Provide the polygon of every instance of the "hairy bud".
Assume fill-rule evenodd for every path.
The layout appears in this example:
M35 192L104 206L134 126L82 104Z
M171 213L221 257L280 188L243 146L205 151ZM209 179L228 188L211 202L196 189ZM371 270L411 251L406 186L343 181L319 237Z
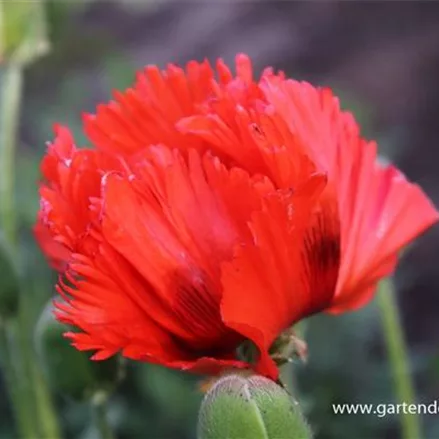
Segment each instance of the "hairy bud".
M198 439L307 439L311 438L311 432L299 409L298 405L282 387L267 378L255 375L248 377L237 375L230 375L222 378L210 389L203 400L199 415L198 432Z

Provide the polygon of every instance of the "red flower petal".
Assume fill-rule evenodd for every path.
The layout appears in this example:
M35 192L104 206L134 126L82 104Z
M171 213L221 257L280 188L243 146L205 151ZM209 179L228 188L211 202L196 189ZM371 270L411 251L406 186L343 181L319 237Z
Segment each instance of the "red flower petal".
M102 360L120 351L129 358L163 364L178 368L184 364L187 369L199 359L197 353L187 349L167 330L158 323L154 312L153 295L146 290L143 280L122 257L106 245L93 260L77 255L76 260L71 266L80 278L67 277L72 287L61 281L59 288L65 298L65 302L56 302L58 320L81 329L82 333L67 333L66 336L71 339L74 346L81 350L97 350L92 359ZM229 365L240 365L236 360L221 359L221 352L216 352L219 361Z
M226 327L221 320L219 308L222 292L220 281L220 266L223 261L232 257L233 247L252 238L247 223L252 212L261 207L262 196L274 190L272 184L266 179L257 177L252 179L244 171L237 169L227 170L218 160L208 155L202 161L198 153L191 150L187 164L178 152L162 147L154 147L144 152L149 161L143 162L137 157L129 179L117 174L106 175L103 189L102 238L124 259L118 259L116 254L101 259L104 243L100 244L98 254L94 254L94 264L88 258L86 264L71 263L69 268L84 280L75 281L75 290L61 284L63 288L74 300L60 306L66 316L60 318L80 328L90 336L85 344L83 336L75 335L74 342L77 347L105 351L97 357L119 350L131 357L135 356L171 366L199 369L200 365L191 365L202 357L201 365L213 362L207 358L211 355L227 367L245 365L234 358L236 346L243 340L242 336ZM147 318L172 338L176 347L170 347L168 356L152 350L148 343L122 332L124 315L130 315L125 324L136 319ZM120 322L113 320L119 313L111 307L116 305L121 310ZM107 334L101 335L101 325L108 325ZM115 257L118 262L110 268L105 268ZM118 286L109 283L120 277ZM134 315L135 305L139 308L139 316ZM99 278L104 272L108 278Z
M260 357L256 371L277 380L277 368L268 355L268 350L275 339L281 332L302 318L320 310L330 303L333 293L338 269L338 254L336 249L324 260L316 261L316 256L320 250L326 246L327 232L322 223L317 222L311 235L308 226L316 202L326 182L325 177L317 175L295 193L280 191L268 197L262 210L253 214L250 226L253 234L253 244L236 248L233 261L224 263L222 277L224 292L221 304L221 314L226 325L234 329L253 341L260 350ZM321 284L319 288L314 288L314 279L327 270L330 263L333 275L327 284Z
M58 288L65 300L56 304L58 310L57 317L62 321L81 329L86 334L73 334L69 337L74 340L75 346L82 350L95 350L114 353L124 347L145 337L145 335L154 330L156 336L150 341L148 336L145 341L157 347L148 349L158 349L165 340L160 340L164 334L158 330L154 324L130 298L131 289L137 285L132 278L130 283L126 283L123 276L126 263L116 253L106 246L93 259L78 255L74 255L74 259L71 265L77 276L67 273L67 282L61 279Z
M212 92L213 72L208 62L198 63L194 61L187 64L186 71L171 64L163 73L155 66L149 66L137 75L137 80L135 85L124 93L116 92L114 101L106 105L99 105L96 115L84 115L84 121L85 131L94 144L101 150L130 155L152 144L159 143L165 143L172 147L178 147L185 144L186 139L175 128L176 122L182 117L196 113ZM196 148L197 144L196 139L192 139L191 146ZM107 130L111 125L111 131Z
M55 126L56 139L53 144L49 144L48 151L41 164L42 173L45 180L40 188L40 210L38 216L39 228L44 227L50 230L53 240L72 252L80 251L80 246L95 246L92 235L93 223L99 218L99 200L101 193L101 181L106 172L118 170L124 171L124 163L120 158L103 154L97 151L82 149L76 149L72 136L67 128L60 126Z
M340 204L340 213L342 220L342 232L343 256L334 304L330 311L338 312L363 306L373 295L376 285L380 279L392 273L396 266L398 253L402 248L439 219L438 213L419 187L408 182L402 174L392 166L386 167L371 161L367 163L366 152L368 147L373 154L374 148L370 145L362 145L362 169L350 180L350 184L357 189L355 196L350 188L348 196L353 197L345 204Z
M318 170L328 173L329 185L334 188L334 198L338 204L341 232L341 260L339 277L331 311L338 312L359 308L372 298L376 283L395 269L399 250L438 220L438 212L420 189L407 181L403 175L393 167L386 167L378 163L375 143L366 143L360 136L358 127L350 113L341 112L338 101L329 89L317 89L308 84L290 80L284 81L267 77L260 83L267 99L288 125L293 136L308 153Z
M63 271L67 268L67 263L70 259L71 253L65 246L54 240L49 230L41 222L37 222L33 229L34 235L41 249L46 256L52 268L59 271Z

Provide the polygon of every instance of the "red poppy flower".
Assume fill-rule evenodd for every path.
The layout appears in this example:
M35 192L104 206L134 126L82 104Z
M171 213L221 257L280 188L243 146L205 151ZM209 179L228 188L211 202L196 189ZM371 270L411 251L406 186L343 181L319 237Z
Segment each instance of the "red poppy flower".
M249 57L238 55L235 77L220 59L215 73L208 63L189 62L185 71L172 65L162 72L152 66L139 73L134 87L116 95L113 102L98 107L97 114L84 116L85 131L95 148L77 149L67 128L56 126L56 140L50 145L42 164L41 206L37 226L46 230L55 242L64 247L67 267L57 287L64 300L58 304L58 319L81 330L67 335L79 350L95 350L94 359L104 359L120 351L125 357L213 375L227 367L250 367L236 355L236 349L244 340L251 340L260 351L255 370L276 380L279 371L268 353L273 342L286 329L303 318L320 311L340 312L359 308L370 300L379 280L394 271L398 250L438 220L438 213L419 187L409 182L396 168L379 163L375 143L363 140L351 114L342 111L331 91L288 79L268 69L255 82Z

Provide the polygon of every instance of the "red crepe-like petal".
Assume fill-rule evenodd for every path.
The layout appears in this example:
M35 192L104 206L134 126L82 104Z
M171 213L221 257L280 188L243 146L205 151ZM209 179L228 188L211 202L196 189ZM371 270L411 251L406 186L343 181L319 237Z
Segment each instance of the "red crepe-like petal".
M304 317L320 310L329 304L332 297L336 280L339 254L336 246L327 243L331 225L316 221L311 234L307 221L313 221L312 217L315 204L326 182L325 177L316 175L304 186L298 189L294 194L290 191L279 191L266 199L262 210L253 214L250 226L253 234L253 244L236 248L233 261L224 263L222 277L224 293L221 305L221 314L225 323L254 342L261 352L257 367L258 372L277 380L278 370L268 353L271 344L282 331ZM314 279L319 279L320 275L326 276L328 270L332 270L332 278L320 283L319 287L315 288ZM318 254L325 256L316 261Z
M145 150L144 160L137 156L129 179L118 173L107 174L103 181L102 240L92 258L75 257L83 263L71 263L70 268L80 279L68 279L76 286L73 290L61 282L61 289L74 299L58 306L64 313L63 320L82 329L88 336L71 334L75 346L81 349L98 349L97 359L121 350L125 356L198 371L204 367L244 367L245 363L235 360L235 349L244 337L222 323L219 308L222 292L219 267L224 260L231 259L235 245L252 240L247 224L253 211L261 208L262 197L275 189L268 180L260 177L250 178L248 174L239 169L228 170L214 157L207 155L202 160L197 152L190 151L187 163L178 152L159 146ZM146 339L143 343L137 334L146 333L148 324L160 346L166 346L166 356ZM139 333L123 333L124 325L136 323ZM154 333L156 327L168 336L174 345Z
M305 150L321 172L331 172L337 151L340 147L339 142L341 133L340 126L341 114L338 101L329 89L318 89L307 83L290 80L283 81L276 77L270 76L262 78L260 85L268 102L272 105L275 112L283 119L295 141L292 145L299 146ZM348 153L345 148L342 153Z
M295 138L307 152L320 171L328 173L329 185L334 188L334 196L338 205L341 233L341 260L339 277L331 311L338 312L360 307L373 297L376 284L381 278L390 274L395 268L399 250L438 220L438 213L424 193L415 185L408 182L402 174L393 167L385 167L377 162L376 144L364 141L360 136L358 127L350 113L341 112L338 101L329 89L317 89L308 84L289 80L281 82L278 78L266 77L261 84L267 99L288 125Z
M240 130L239 121L235 121L235 113L262 103L264 96L257 83L253 81L253 74L251 62L247 56L241 54L236 56L236 74L235 78L221 59L216 66L218 81L214 77L215 72L207 61L200 63L193 61L187 64L186 70L171 64L162 72L155 66L148 66L138 74L135 85L122 93L116 92L113 101L108 104L98 106L97 115L84 115L85 131L94 144L101 150L126 155L131 155L152 144L161 143L173 148L179 148L183 151L187 151L187 145L200 151L206 151L213 145L205 141L204 136L194 135L183 127L182 120L187 117L203 116L216 118L236 133ZM228 149L231 159L237 155L246 159L245 168L249 169L249 163L253 161L251 154L245 153L245 142L237 148L218 148L215 152L220 154L220 149ZM271 69L266 69L262 76L282 78L283 74L274 75Z
M295 187L305 182L315 170L314 164L307 158L308 151L300 144L283 119L275 111L274 107L268 103L262 89L252 79L251 64L249 58L242 55L237 57L237 77L214 89L216 95L209 100L209 105L203 113L183 118L176 125L181 132L199 137L205 141L209 148L222 157L254 173L261 173L270 177L279 188ZM262 76L263 80L270 78L274 81L283 81L283 74L274 75L271 69L266 69Z
M395 268L399 251L406 245L439 219L438 213L430 201L418 186L408 182L402 174L392 166L387 167L372 161L375 150L374 145L362 144L361 157L357 162L358 170L349 181L350 189L346 190L351 198L346 204L339 204L342 220L342 232L343 256L334 304L331 308L332 313L360 307L372 298L378 281L391 273ZM341 176L340 183L348 184L346 177ZM352 188L356 188L355 194Z
M71 256L71 253L65 246L54 240L52 236L47 227L45 227L41 222L37 222L33 229L34 235L41 249L46 256L52 268L59 271L64 271Z
M221 295L219 279L219 268L222 261L231 258L234 246L249 234L245 227L252 211L260 206L262 193L272 188L268 181L257 181L252 185L247 174L239 170L227 171L216 159L207 157L203 164L198 154L192 150L187 166L178 151L173 152L163 147L149 149L149 166L144 165L135 170L138 174L131 182L113 175L106 180L104 213L102 226L104 238L126 258L152 288L153 293L150 298L155 304L155 318L170 331L191 345L198 344L200 348L211 345L215 339L227 338L219 314L218 306ZM236 189L240 189L241 206L235 194L235 203L227 203ZM174 309L174 318L168 319Z
M193 61L186 65L186 71L171 64L162 72L155 66L148 66L137 75L137 80L134 86L123 93L115 92L115 100L107 105L100 105L97 110L97 115L84 115L85 131L94 144L102 150L114 152L121 154L132 154L152 144L165 143L173 147L180 147L189 142L193 148L197 147L197 139L181 135L175 128L176 121L185 116L195 114L212 92L213 78L214 72L207 61L200 63Z
M340 114L339 119L340 130L329 177L336 183L341 226L342 259L334 302L330 310L334 313L358 308L364 305L372 298L378 281L394 271L400 250L439 219L437 210L418 186L407 181L403 174L392 166L386 166L378 162L376 144L364 141L359 135L359 129L350 114Z
M71 266L81 279L67 275L71 286L62 281L59 286L60 293L65 297L65 302L56 302L57 318L64 323L80 328L83 332L67 332L66 336L78 350L95 350L96 352L91 359L103 360L121 351L124 356L133 359L163 364L170 367L181 368L195 372L208 372L213 373L223 368L236 367L248 367L245 363L235 360L230 354L222 356L222 352L216 352L216 358L200 358L194 353L185 349L174 339L173 335L158 324L151 316L151 309L147 310L148 296L143 280L129 265L124 259L108 246L102 246L98 255L92 260L76 254Z
M231 158L234 162L252 172L268 175L278 188L287 188L296 187L305 182L316 169L314 164L307 155L307 151L300 145L296 141L283 120L272 112L272 108L258 105L258 109L248 109L238 106L233 114L235 119L232 127L217 115L195 116L182 119L178 124L178 128L184 132L199 136L207 142L213 150L222 156Z
M97 151L77 150L68 131L58 128L56 142L50 146L43 167L47 183L41 188L43 208L40 213L40 226L69 250L69 264L65 282L60 278L59 291L66 300L57 304L59 320L81 329L82 333L66 334L79 350L97 350L93 359L104 359L121 350L125 356L194 371L214 371L227 367L249 367L235 358L235 350L242 336L224 326L219 315L220 285L220 265L225 258L231 258L234 245L252 238L247 223L253 210L260 208L262 196L275 189L267 178L251 177L240 169L227 170L216 158L208 155L202 160L195 151L188 153L188 163L176 152L160 146L147 148L128 162ZM145 333L151 333L152 340L142 340ZM122 235L121 227L127 228Z
M40 188L40 210L38 216L39 227L44 227L48 229L54 241L63 246L71 252L81 251L80 246L95 246L95 240L93 236L93 224L98 219L99 203L101 192L101 181L104 175L112 170L124 170L124 163L122 159L92 150L76 149L72 136L67 128L60 126L55 126L56 140L48 146L48 151L41 164L42 173L45 180Z

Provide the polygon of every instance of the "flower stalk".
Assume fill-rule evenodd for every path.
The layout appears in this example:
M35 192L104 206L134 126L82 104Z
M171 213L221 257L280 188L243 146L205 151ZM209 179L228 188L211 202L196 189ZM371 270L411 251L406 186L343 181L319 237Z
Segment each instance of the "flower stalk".
M1 201L0 205L1 221L3 231L7 240L12 244L16 241L16 227L14 203L14 169L15 141L18 125L20 104L22 89L22 70L20 66L13 63L5 63L2 67L0 72L1 90L1 114L2 120L0 134L1 138L0 157L0 164L1 168L0 177L0 197Z
M6 2L0 5L0 132L0 227L5 243L10 251L9 257L13 266L17 266L18 257L17 226L15 203L15 158L17 146L17 137L22 97L24 68L31 62L46 52L48 47L45 33L44 6L41 1L29 3ZM49 437L55 439L60 437L58 422L53 408L48 389L34 360L34 355L28 338L23 298L20 294L20 282L17 282L12 291L7 292L15 298L16 306L0 309L0 333L2 365L16 418L18 434L22 437Z
M22 70L20 66L13 63L4 63L0 70L0 89L1 97L0 102L1 108L0 117L0 201L0 223L4 238L11 250L11 258L16 257L16 225L14 209L14 182L15 144L22 89ZM0 327L2 366L11 398L20 435L26 437L35 433L34 424L28 400L23 393L21 384L15 368L13 350L15 327L12 321L2 316ZM18 290L13 293L18 295Z
M387 279L381 282L378 299L381 315L384 337L388 354L389 365L391 369L394 382L396 396L398 403L402 403L411 404L415 402L415 391L413 382L410 371L410 358L405 340L397 302L394 287L391 280ZM401 423L402 439L422 438L420 419L417 414L405 413L401 415Z
M91 405L95 424L97 430L100 436L100 439L117 439L110 424L108 421L107 412L107 400L108 398L106 392L102 391L97 391L94 395L91 401Z
M8 390L14 413L17 424L18 433L22 438L31 437L35 433L31 413L28 406L25 402L25 400L18 377L14 368L13 355L11 351L10 335L11 333L10 328L4 321L0 321L0 351L1 365L7 389Z

